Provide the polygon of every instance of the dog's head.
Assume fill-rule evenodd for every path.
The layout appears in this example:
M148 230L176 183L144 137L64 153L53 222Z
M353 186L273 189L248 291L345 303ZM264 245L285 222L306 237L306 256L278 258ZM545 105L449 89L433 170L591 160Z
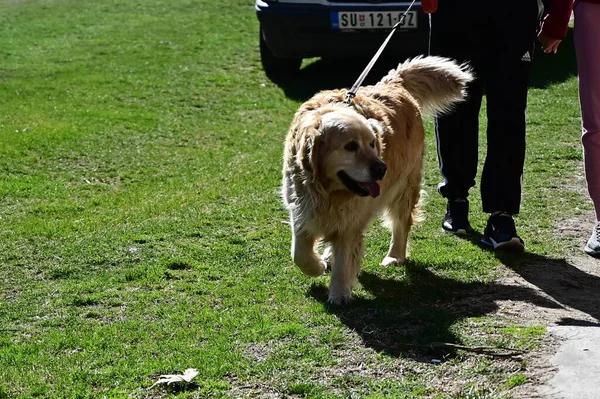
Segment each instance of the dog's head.
M349 108L336 107L319 115L314 121L313 127L305 131L301 148L302 158L304 166L313 172L313 181L320 184L329 191L346 189L360 196L366 196L377 197L380 193L378 181L382 180L386 172L387 167L381 158L383 148L381 123L374 119L368 119Z

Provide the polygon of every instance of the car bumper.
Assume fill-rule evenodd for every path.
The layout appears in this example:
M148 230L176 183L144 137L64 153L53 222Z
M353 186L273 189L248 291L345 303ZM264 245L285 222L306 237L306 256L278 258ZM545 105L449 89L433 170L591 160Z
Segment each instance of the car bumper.
M264 40L271 51L276 57L287 58L304 58L328 56L333 57L370 56L374 54L389 34L389 30L361 30L349 32L332 30L330 12L341 11L378 11L371 6L351 5L325 5L315 4L311 5L290 3L266 2L259 0L256 3L256 10ZM419 6L414 6L418 13L417 28L398 30L393 37L386 48L384 55L393 56L409 56L428 53L428 45L429 23L427 14L423 13ZM385 4L384 10L389 11L405 11L408 5L398 5L399 3ZM377 8L382 9L381 3Z

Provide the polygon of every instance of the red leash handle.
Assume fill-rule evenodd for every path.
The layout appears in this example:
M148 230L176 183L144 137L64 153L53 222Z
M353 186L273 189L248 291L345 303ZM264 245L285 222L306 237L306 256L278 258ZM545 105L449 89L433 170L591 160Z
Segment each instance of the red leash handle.
M438 6L438 0L421 0L421 6L424 12L429 14L433 13L437 10Z

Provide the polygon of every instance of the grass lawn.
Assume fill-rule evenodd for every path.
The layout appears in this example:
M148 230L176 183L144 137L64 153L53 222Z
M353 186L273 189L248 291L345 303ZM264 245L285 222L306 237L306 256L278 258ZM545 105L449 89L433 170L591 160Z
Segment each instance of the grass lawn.
M341 309L326 304L327 277L312 280L302 275L289 258L290 232L279 195L283 140L295 109L318 89L352 85L363 64L342 73L332 64L310 60L296 80L272 83L261 70L258 49L258 27L252 1L165 0L97 1L51 0L0 0L0 398L312 397L317 398L503 398L527 379L527 364L514 360L501 360L460 351L438 355L409 346L437 341L502 348L534 349L545 329L494 316L494 300L460 308L456 302L494 286L502 262L516 269L522 259L500 259L472 242L442 234L440 224L445 202L434 192L439 178L431 121L427 122L426 220L411 232L411 260L402 267L377 267L387 248L390 234L377 223L367 234L364 269L354 303ZM580 121L571 45L564 44L564 56L540 56L528 111L529 137L522 210L517 224L530 252L524 261L560 258L577 250L577 243L553 236L555 221L591 210L581 183ZM180 373L191 367L200 371L193 384L180 389L148 388L162 374ZM473 225L481 232L485 224L476 187L472 193Z

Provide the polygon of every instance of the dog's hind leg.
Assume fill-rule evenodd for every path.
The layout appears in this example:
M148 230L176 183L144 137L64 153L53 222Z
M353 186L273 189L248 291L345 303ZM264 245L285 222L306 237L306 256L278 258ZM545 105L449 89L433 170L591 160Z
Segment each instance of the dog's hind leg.
M323 274L327 266L327 263L321 259L315 251L315 247L317 242L317 238L304 231L294 231L292 239L292 257L294 262L304 274L313 277L317 277Z
M405 262L407 254L407 246L408 234L413 223L413 212L419 199L419 195L408 197L405 196L399 199L389 207L387 216L391 229L392 235L390 247L387 254L381 263L382 266L395 265L401 264Z
M328 301L335 304L343 304L348 302L351 298L352 288L356 282L356 278L360 269L360 264L364 251L364 246L362 232L354 235L339 237L332 241L332 252L333 256L332 263L332 271Z

